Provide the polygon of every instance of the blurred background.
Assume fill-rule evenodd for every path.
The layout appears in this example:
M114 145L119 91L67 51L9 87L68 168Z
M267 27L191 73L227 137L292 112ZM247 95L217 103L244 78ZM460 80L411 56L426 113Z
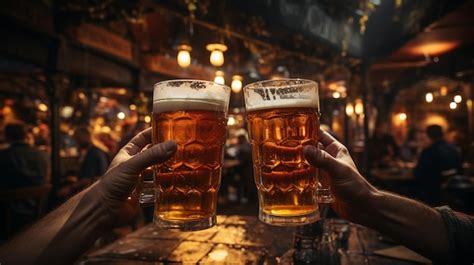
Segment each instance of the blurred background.
M219 197L218 214L256 215L257 206L252 172L242 88L247 84L264 79L301 78L318 81L322 127L347 146L364 176L376 186L433 204L447 204L458 210L474 213L473 163L474 151L474 26L474 1L394 0L312 0L302 1L280 0L251 1L187 0L105 0L41 0L3 0L0 4L0 105L0 172L1 234L4 241L89 184L104 173L112 157L136 133L150 126L153 84L163 80L182 78L210 80L232 87L225 160ZM146 211L123 231L134 229L150 221L150 211ZM444 151L428 149L438 142L443 141ZM426 127L439 124L434 131L427 135ZM449 155L447 160L436 156L440 152Z

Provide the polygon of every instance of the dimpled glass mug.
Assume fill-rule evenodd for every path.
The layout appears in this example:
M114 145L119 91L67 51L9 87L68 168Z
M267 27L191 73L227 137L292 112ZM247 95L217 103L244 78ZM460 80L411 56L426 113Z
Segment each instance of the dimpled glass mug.
M163 228L187 231L206 229L216 224L217 195L220 183L223 158L223 150L226 138L227 113L231 89L227 86L208 81L196 80L170 80L157 83L154 87L152 125L152 143L157 144L171 139L177 143L177 152L168 160L154 166L154 186L155 196L146 196L142 191L142 204L155 200L154 223Z

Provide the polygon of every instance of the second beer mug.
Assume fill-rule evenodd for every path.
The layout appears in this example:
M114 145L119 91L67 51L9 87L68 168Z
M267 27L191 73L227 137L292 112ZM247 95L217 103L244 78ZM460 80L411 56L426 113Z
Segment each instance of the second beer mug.
M310 223L319 219L319 214L316 194L318 186L317 169L311 166L305 159L303 155L303 147L308 144L317 146L319 138L319 103L317 83L308 80L294 79L285 79L283 80L271 80L254 83L245 87L244 92L248 123L254 163L255 182L257 186L259 199L259 219L266 223L274 225L300 225Z
M154 214L154 223L163 228L184 230L198 230L212 227L216 222L217 195L220 183L223 154L223 148L225 143L228 105L231 91L229 87L207 81L193 80L171 80L158 83L154 86L152 127L153 127L152 142L156 144L168 140L174 140L177 144L177 151L169 160L154 167L155 173L156 200Z

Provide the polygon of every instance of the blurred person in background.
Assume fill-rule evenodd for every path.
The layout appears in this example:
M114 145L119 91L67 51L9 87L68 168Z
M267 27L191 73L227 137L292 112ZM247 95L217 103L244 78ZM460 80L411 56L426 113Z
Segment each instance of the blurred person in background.
M241 129L236 133L238 142L237 143L237 152L236 156L239 161L239 165L236 167L236 173L241 176L241 184L240 199L242 203L252 202L250 203L257 202L257 192L255 184L253 172L252 149L251 145L248 140L247 132L243 129Z
M413 172L417 182L418 188L417 192L419 199L431 205L439 205L441 202L441 185L442 181L448 178L462 173L462 161L460 152L452 145L445 141L442 127L438 125L431 125L426 128L426 133L429 139L429 146L424 149L421 153L416 166Z
M121 139L118 145L118 150L119 150L123 147L136 135L147 127L145 123L141 122L138 122L134 125L130 123L126 123L122 126Z
M80 169L76 179L72 179L72 183L62 188L58 192L58 196L62 198L67 198L90 184L98 177L104 174L109 164L109 157L107 153L93 143L90 131L86 127L82 127L75 130L74 137L78 145L79 153Z
M5 125L5 138L10 146L0 151L0 168L2 171L0 178L0 190L16 190L16 189L40 185L46 182L48 171L48 166L46 156L34 147L34 142L33 135L27 131L25 125L21 123L14 123ZM36 218L38 201L34 199L28 199L14 200L11 197L12 201L4 205L0 214L1 215L8 212L11 225L8 233L15 232L31 222ZM7 222L5 216L1 216L0 222ZM2 231L2 236L8 231ZM2 223L0 227L5 228L4 224Z
M34 147L33 148L34 142L31 134L28 133L24 124L20 123L16 123L12 124L7 124L5 128L5 137L9 146L3 150L0 151L0 167L2 171L2 176L0 179L0 189L12 189L42 184L46 178L47 174L47 162L43 154Z
M375 166L386 166L397 157L399 156L399 148L397 144L393 135L388 132L388 125L385 123L380 123L375 129L374 133L370 141L370 146L372 154L372 160Z

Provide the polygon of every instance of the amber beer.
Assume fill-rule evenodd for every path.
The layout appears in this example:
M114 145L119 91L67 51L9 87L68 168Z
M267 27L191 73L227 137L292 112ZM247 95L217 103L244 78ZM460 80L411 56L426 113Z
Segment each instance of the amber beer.
M169 140L174 140L178 146L176 153L169 160L154 167L155 171L156 201L155 205L154 222L162 227L184 230L196 230L208 228L215 225L217 197L220 181L222 167L223 149L225 142L227 118L226 114L228 103L228 88L211 82L182 80L163 82L155 85L152 124L153 129L152 140L154 144ZM183 96L179 98L180 91Z
M308 80L288 79L287 80L265 81L251 84L244 89L245 95L248 122L253 154L255 179L258 191L260 208L259 217L264 222L275 225L300 225L316 221L319 217L316 193L318 180L317 169L308 164L303 155L303 147L308 144L317 146L319 133L319 105L317 83Z

